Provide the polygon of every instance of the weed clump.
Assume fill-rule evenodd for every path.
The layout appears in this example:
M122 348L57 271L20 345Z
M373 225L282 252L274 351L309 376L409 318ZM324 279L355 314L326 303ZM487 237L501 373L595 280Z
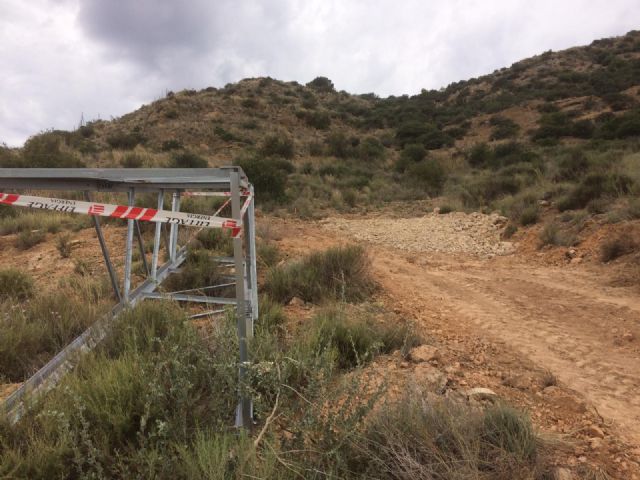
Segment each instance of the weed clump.
M16 248L23 250L27 250L44 241L46 236L46 232L42 230L25 230L20 232L16 240Z
M347 301L361 301L371 294L376 287L368 271L369 262L364 247L353 246L334 247L322 252L313 253L297 261L269 270L264 285L265 290L273 299L286 303L294 297L298 297L308 302L317 302L328 299L335 299Z
M600 257L602 262L606 263L622 256L632 253L638 249L638 243L633 239L632 234L628 233L606 240L601 247Z
M0 271L0 300L11 298L19 300L23 300L32 296L34 292L34 284L32 278L28 275L16 269L5 269Z
M421 340L407 322L399 325L376 321L372 317L357 315L346 315L344 311L337 309L328 309L316 316L313 320L310 330L311 348L317 352L333 348L335 352L336 363L339 369L351 369L363 365L379 354L386 354L398 350L408 350L420 344Z
M574 246L577 242L577 238L575 234L565 229L563 229L556 223L549 223L544 227L539 236L539 246L540 248L547 245L566 246Z
M193 250L189 252L186 260L180 272L169 276L164 284L169 291L182 291L203 289L221 283L221 271L215 255L211 251L200 249L202 250ZM209 294L213 296L220 296L222 291L219 289L209 290L202 290L205 294Z
M537 453L538 441L529 419L511 408L499 404L482 411L472 410L468 407L448 401L424 402L420 394L416 392L386 406L373 416L355 447L358 460L355 464L364 477L405 479L424 478L442 479L451 478L538 478L542 470Z

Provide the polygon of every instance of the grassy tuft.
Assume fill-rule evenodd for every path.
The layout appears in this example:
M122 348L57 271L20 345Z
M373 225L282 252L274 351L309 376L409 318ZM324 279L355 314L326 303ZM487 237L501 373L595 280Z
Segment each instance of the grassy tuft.
M575 234L562 228L556 223L549 223L544 227L539 236L539 246L540 248L547 245L566 246L574 246L577 242L577 238Z
M27 250L44 241L46 236L45 232L41 230L27 230L20 232L16 239L16 248L23 250Z
M500 405L492 407L483 412L448 401L424 401L421 395L414 392L383 408L372 418L363 435L354 448L360 455L354 455L354 466L364 477L408 479L427 478L431 479L462 478L538 478L540 468L537 461L537 439L529 419L510 408Z
M396 350L407 350L422 343L420 339L409 324L405 323L398 325L388 322L377 321L370 317L355 315L346 315L344 311L334 308L323 311L314 318L311 326L309 335L311 348L318 352L330 349L335 350L337 366L341 369L348 369L363 365L380 353L390 353Z
M28 274L24 273L19 270L11 268L9 269L0 270L0 300L11 298L19 300L23 300L32 296L34 292L34 284L32 279Z
M71 236L66 233L57 237L56 242L56 247L62 258L70 258L72 249L71 240Z
M376 286L369 273L369 265L367 256L363 247L353 246L334 247L324 251L313 253L299 260L280 267L272 268L268 273L264 285L265 291L276 300L286 303L294 297L298 297L308 302L317 302L328 299L338 299L346 301L361 301L373 293Z

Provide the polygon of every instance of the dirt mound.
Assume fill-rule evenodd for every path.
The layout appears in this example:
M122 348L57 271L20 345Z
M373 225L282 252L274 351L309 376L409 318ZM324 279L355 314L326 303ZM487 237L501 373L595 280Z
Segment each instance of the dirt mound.
M422 217L397 219L380 217L363 219L329 218L321 221L322 227L344 234L351 238L386 246L405 251L449 253L460 253L486 257L497 255L505 255L515 252L514 243L501 241L501 234L508 219L496 214L486 215L476 212L469 214L457 212L447 214L430 213Z

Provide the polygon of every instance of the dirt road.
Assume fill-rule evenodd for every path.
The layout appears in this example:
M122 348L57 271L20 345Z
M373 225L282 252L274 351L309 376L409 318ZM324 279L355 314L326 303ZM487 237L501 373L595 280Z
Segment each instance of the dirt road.
M605 430L629 443L636 462L640 440L640 299L635 289L611 286L606 269L600 265L590 264L555 266L537 262L517 253L489 258L457 252L406 251L390 248L379 232L384 230L385 219L367 220L376 233L360 241L362 222L343 220L337 229L323 224L290 224L286 228L294 234L281 240L285 250L302 252L336 243L358 242L367 244L371 253L373 272L396 311L412 317L441 344L460 353L457 358L472 368L462 385L479 382L497 389L506 396L518 398L533 411L538 421L551 430L570 434L589 428L588 411L601 418ZM547 399L556 390L547 388L537 380L545 370L559 379L561 389L570 391L576 400L569 410ZM417 244L415 237L408 243Z

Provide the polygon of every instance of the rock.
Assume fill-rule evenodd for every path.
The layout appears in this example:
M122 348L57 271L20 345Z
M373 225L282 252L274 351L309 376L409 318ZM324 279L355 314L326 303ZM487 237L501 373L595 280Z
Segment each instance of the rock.
M303 300L298 297L294 297L289 301L288 305L293 306L304 306L305 304L304 300Z
M605 436L604 432L601 428L596 425L591 425L585 429L585 433L591 437L600 438L601 440Z
M591 448L591 449L596 450L602 447L603 442L602 438L599 438L595 437L597 438L590 438L588 441Z
M410 364L408 362L404 361L403 361L399 363L400 368L404 369L409 368Z
M625 332L622 336L623 340L630 342L634 341L634 337L633 333L629 332Z
M574 248L570 249L565 252L565 256L570 259L576 258L577 256L577 252Z
M543 393L548 395L552 395L557 392L559 391L559 387L555 386L548 386L543 389Z
M433 209L433 213L435 214L439 214L440 212L440 207L436 207Z
M557 467L554 472L553 475L553 479L556 480L572 480L575 478L571 472L567 469L563 467Z
M531 379L523 375L513 375L504 379L502 382L503 385L507 386L521 390L528 390L532 385Z
M584 258L578 257L574 257L576 258L572 258L570 261L571 264L578 264L582 263L583 259Z
M545 207L550 206L550 202L547 200L539 200L538 203L539 206L541 206Z
M427 362L439 359L440 357L439 350L435 347L428 345L421 345L414 348L409 352L408 359L415 363Z
M498 397L495 392L488 388L481 387L477 387L471 389L467 391L467 398L475 400L489 400L493 401Z

